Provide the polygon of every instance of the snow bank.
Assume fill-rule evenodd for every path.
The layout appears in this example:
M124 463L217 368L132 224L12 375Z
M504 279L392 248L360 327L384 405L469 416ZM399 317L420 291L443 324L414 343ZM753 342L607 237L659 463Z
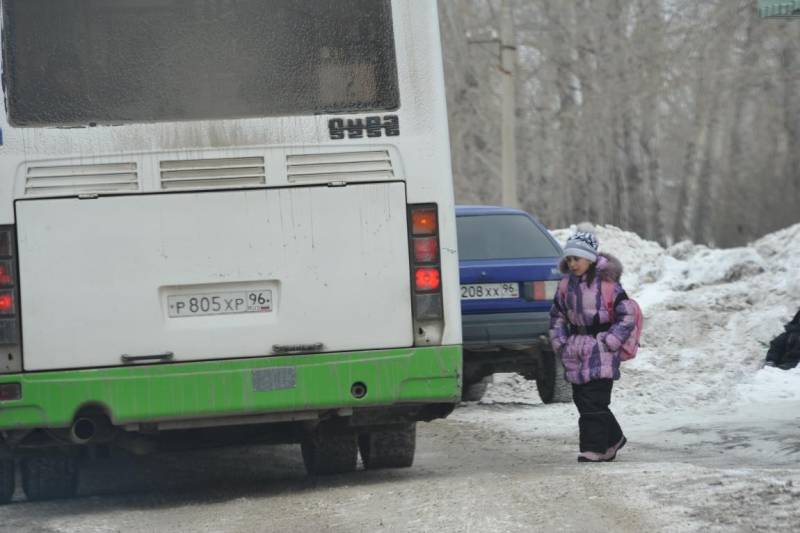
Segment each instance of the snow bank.
M765 368L738 385L737 392L742 402L750 402L755 404L770 403L777 401L791 401L800 402L800 366L786 371L775 368Z
M781 331L800 306L800 223L762 238L749 246L729 249L714 249L688 242L677 243L668 249L613 226L599 226L594 228L600 242L600 250L617 256L625 266L622 282L626 289L642 306L645 322L642 347L636 360L624 364L623 377L616 385L614 399L619 401L619 408L630 414L650 414L672 410L714 405L743 405L759 401L797 401L800 397L800 369L789 372L760 368L770 340ZM535 385L513 375L497 375L486 397L487 402L537 402ZM564 243L574 227L552 232L560 242Z

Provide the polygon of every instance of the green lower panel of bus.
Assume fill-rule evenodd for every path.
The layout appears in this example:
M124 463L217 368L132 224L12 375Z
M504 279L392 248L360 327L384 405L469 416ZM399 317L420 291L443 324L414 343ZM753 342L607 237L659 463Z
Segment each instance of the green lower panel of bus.
M373 351L260 358L16 374L0 376L0 383L21 383L22 397L18 400L0 401L0 430L37 427L68 427L80 408L90 405L103 406L116 426L128 423L354 407L363 407L402 404L454 403L460 400L462 354L460 345ZM366 395L357 400L351 392L355 383L366 385Z

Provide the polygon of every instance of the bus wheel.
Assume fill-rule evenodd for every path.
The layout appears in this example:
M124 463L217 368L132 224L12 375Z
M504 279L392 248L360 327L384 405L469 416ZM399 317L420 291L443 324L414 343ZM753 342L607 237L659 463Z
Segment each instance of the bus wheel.
M486 393L489 384L493 383L493 375L490 375L483 378L478 382L462 386L462 401L480 401Z
M25 458L21 460L22 488L29 501L38 501L51 499L72 497L76 494L78 481L78 471L77 462L74 457L63 455L50 455L44 456Z
M366 469L389 468L404 468L412 466L415 452L416 434L416 422L395 428L379 430L361 434L359 438L359 447L363 463Z
M2 459L0 462L0 504L8 503L11 499L15 490L15 464L13 459Z
M316 431L306 435L301 443L302 456L308 475L328 475L352 472L356 471L358 449L355 431L329 432Z

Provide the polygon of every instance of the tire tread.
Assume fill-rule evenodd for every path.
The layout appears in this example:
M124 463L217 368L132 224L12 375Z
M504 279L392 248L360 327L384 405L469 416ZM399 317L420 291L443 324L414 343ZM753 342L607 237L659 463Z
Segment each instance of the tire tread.
M13 459L2 459L0 462L0 504L4 504L10 502L14 494L15 488L15 463Z
M66 456L42 456L25 458L21 460L22 487L28 501L38 501L72 497L77 493L78 475L77 461L74 457Z
M301 444L301 448L304 464L309 475L333 475L356 471L358 450L357 440L355 432L348 431L337 433L317 432L306 435Z
M359 438L359 446L363 464L366 469L395 468L407 468L412 466L414 459L416 443L416 423L412 423L402 427L375 431L363 434Z

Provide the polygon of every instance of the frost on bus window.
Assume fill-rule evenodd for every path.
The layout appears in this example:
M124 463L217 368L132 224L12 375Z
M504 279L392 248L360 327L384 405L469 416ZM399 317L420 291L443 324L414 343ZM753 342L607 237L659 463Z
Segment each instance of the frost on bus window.
M390 0L113 0L3 0L3 31L4 75L10 119L15 125L52 126L297 115L390 110L399 108L399 99Z

